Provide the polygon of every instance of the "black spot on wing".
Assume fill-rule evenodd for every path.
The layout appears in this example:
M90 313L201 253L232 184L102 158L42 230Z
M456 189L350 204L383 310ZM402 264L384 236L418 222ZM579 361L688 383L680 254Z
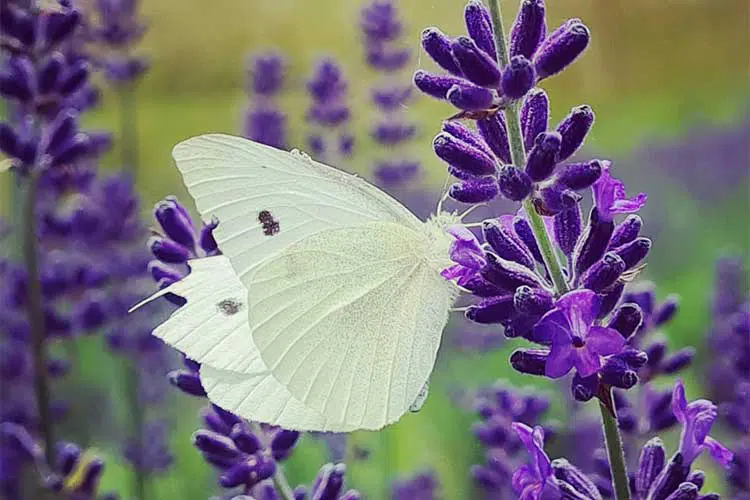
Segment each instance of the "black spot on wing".
M258 221L262 224L263 233L267 236L272 236L276 234L280 231L280 226L279 221L274 218L270 211L266 210L261 210L258 215Z
M233 298L228 298L221 301L217 304L217 307L220 312L226 316L231 316L237 314L241 310L243 306L242 302L237 299Z

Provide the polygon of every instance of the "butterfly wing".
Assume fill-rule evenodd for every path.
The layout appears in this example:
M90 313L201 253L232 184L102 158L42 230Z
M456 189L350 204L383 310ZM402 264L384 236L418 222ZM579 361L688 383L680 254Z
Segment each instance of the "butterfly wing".
M394 199L362 179L314 161L304 154L283 151L238 137L219 134L210 134L190 138L174 147L173 156L189 192L194 199L199 212L206 220L215 215L221 221L214 234L223 254L229 257L237 273L241 278L265 258L312 234L324 230L355 225L377 220L397 222L415 228L421 227L421 221ZM278 225L278 232L265 231L259 217L263 211Z
M311 235L265 261L248 275L250 329L264 362L275 378L284 385L295 398L339 425L367 429L378 429L402 416L417 399L432 370L440 340L456 290L453 284L445 280L425 261L426 236L396 223L375 222L357 226L330 230Z
M157 293L132 308L135 309L167 293L174 293L186 299L186 303L154 330L153 334L182 352L190 358L201 362L201 382L211 401L225 409L250 420L272 423L289 429L346 431L350 428L339 425L334 428L330 419L303 404L272 376L253 341L247 317L247 291L238 278L226 257L220 255L190 261L191 273L181 280Z

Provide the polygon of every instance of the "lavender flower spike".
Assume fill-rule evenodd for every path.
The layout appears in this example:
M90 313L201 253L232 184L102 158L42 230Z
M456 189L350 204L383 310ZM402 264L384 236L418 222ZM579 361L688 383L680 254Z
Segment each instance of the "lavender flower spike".
M598 313L600 300L593 291L584 289L570 292L558 299L554 308L545 315L534 328L534 339L551 341L552 345L549 358L546 364L545 373L550 378L560 378L575 367L581 377L587 377L597 372L601 367L600 357L617 353L623 348L625 341L615 329L593 325Z
M633 213L637 211L645 205L647 197L646 193L640 193L634 197L628 199L623 182L612 177L609 170L611 164L607 161L602 161L602 174L592 188L593 190L594 203L597 209L600 219L604 221L612 221L614 214L622 213Z
M702 399L687 403L684 385L681 380L678 380L673 390L672 407L674 414L678 421L683 427L681 435L679 451L682 455L686 465L691 464L704 450L708 451L712 458L723 466L728 467L734 457L731 451L708 434L718 414L716 406L710 401Z

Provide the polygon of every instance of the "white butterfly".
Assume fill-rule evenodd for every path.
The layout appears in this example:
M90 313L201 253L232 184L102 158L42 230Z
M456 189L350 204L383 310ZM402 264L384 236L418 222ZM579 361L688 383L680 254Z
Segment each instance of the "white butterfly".
M424 223L390 196L359 178L313 161L301 152L285 152L238 137L214 134L191 138L175 146L173 156L202 217L217 216L220 222L214 234L223 255L190 261L192 272L184 279L148 298L144 303L171 291L188 301L152 333L202 364L200 376L211 402L246 419L302 430L340 431L378 429L399 419L407 410L421 406L451 305L458 294L458 286L440 276L440 271L451 264L448 254L451 239L442 228L458 221L458 216L440 212Z

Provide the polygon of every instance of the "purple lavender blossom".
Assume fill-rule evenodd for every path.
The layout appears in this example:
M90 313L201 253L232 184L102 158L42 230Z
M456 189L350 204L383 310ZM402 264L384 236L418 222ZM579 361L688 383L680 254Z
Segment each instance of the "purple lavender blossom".
M507 106L510 102L523 98L536 83L561 71L573 62L587 47L590 35L588 29L579 19L571 19L545 37L545 9L543 1L523 2L511 31L509 62L505 68L499 68L492 30L492 24L489 13L480 0L469 0L464 12L468 37L451 38L436 28L427 28L422 33L422 48L448 75L440 75L420 70L414 74L414 83L423 92L435 98L449 101L460 110L459 116L484 119Z
M314 127L308 138L308 146L312 155L317 158L333 164L338 156L346 157L351 155L353 146L353 138L346 128L350 118L350 110L346 102L348 84L345 80L340 66L331 58L320 58L313 69L313 74L307 82L307 88L311 103L306 115L306 121Z
M438 493L439 486L438 481L435 475L432 471L424 471L416 474L410 477L403 478L393 481L391 488L391 500L433 500L439 498Z
M280 54L271 52L254 55L248 63L246 90L250 99L244 114L243 135L249 139L281 149L287 149L287 119L286 114L282 112L275 100L278 94L282 91L285 75L285 61Z
M410 49L402 47L403 29L395 3L390 0L373 0L363 6L361 13L360 24L362 30L366 61L371 68L382 75L371 91L371 101L380 114L370 131L370 136L389 155L376 161L374 167L374 175L380 184L387 187L396 187L404 185L415 178L419 174L420 168L419 162L404 156L402 150L404 145L415 137L416 131L415 125L404 117L404 109L413 96L410 84L403 82L399 74L410 61Z

